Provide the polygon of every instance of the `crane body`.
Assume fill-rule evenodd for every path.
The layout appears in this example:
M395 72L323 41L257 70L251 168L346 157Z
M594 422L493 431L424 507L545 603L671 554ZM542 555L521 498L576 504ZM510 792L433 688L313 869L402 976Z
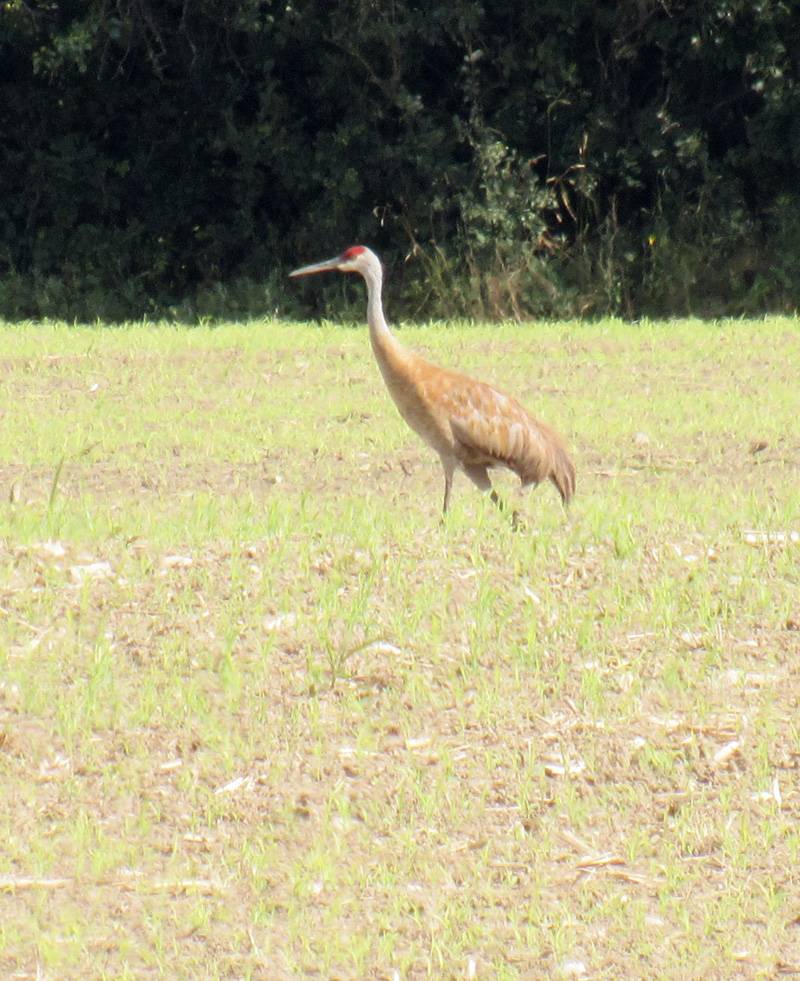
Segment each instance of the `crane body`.
M382 268L377 256L364 246L352 246L336 258L297 269L289 275L297 277L333 270L359 273L366 281L368 296L367 316L373 352L388 390L403 419L439 456L445 476L443 512L448 510L454 473L459 467L480 490L491 493L492 500L502 507L502 502L493 490L488 472L490 468L503 466L517 474L523 486L534 485L550 478L565 505L569 502L575 491L575 471L562 439L553 429L532 417L519 402L489 385L452 370L440 368L404 347L389 329L382 310Z

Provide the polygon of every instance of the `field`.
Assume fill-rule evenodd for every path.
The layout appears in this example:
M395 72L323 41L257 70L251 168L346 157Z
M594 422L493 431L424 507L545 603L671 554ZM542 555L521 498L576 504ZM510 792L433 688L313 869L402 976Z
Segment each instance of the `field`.
M520 531L458 476L451 515L440 526L441 472L437 459L403 425L383 388L364 329L265 322L193 329L146 325L115 329L25 325L0 327L0 976L11 978L704 978L755 978L800 972L800 324L794 319L755 322L406 327L401 339L434 359L496 383L565 433L578 467L578 496L567 514L550 485L521 497L510 477L496 482L525 519Z

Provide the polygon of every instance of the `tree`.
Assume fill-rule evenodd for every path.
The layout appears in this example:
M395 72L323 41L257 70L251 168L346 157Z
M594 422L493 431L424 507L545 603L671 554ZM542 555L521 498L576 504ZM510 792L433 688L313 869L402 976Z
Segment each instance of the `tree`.
M800 157L800 11L786 0L558 0L545 6L514 0L422 4L417 0L299 0L280 3L269 0L5 0L0 9L0 313L126 317L182 305L257 308L280 303L279 270L316 253L363 239L397 259L394 285L412 311L426 282L428 309L499 315L585 311L629 313L733 310L793 304L800 228L796 175Z

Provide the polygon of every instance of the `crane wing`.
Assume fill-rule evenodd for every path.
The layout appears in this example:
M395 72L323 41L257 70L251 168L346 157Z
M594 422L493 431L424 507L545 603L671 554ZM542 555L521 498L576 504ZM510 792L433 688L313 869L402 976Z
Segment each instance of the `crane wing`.
M505 465L517 473L524 482L538 482L549 470L554 435L548 428L534 420L517 401L486 384L469 379L469 384L454 385L444 394L451 430L456 446L465 462L489 465Z
M565 503L573 496L575 489L575 470L560 436L548 426L532 417L519 402L489 385L456 372L434 369L420 360L418 368L420 402L437 421L437 429L451 444L455 459L464 467L484 467L505 466L517 474L523 485L537 484L546 479L553 481Z

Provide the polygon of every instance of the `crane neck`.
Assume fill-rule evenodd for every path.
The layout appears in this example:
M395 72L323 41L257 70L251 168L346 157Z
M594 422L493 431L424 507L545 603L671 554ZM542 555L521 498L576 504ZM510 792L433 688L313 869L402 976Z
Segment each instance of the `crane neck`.
M385 360L391 353L401 351L402 347L394 336L387 323L383 312L382 301L382 273L380 264L376 263L375 267L369 266L363 273L367 288L368 298L367 317L370 333L371 342L375 355L382 367Z

